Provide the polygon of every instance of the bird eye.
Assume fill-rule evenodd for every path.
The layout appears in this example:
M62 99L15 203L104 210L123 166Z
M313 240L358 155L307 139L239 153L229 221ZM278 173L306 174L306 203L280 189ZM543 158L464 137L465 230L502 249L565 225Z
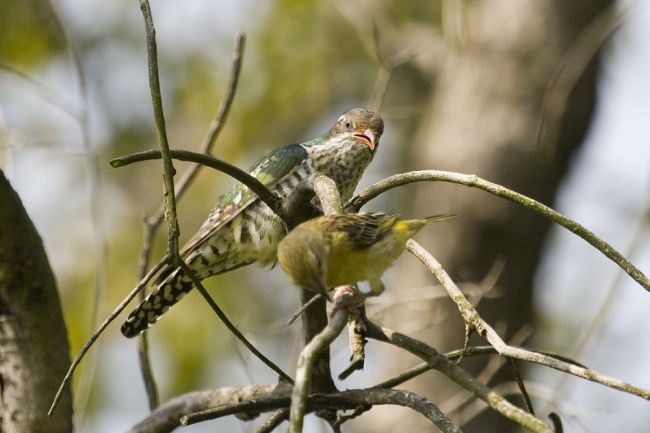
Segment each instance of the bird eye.
M346 129L350 129L352 126L351 122L349 121L348 120L345 124Z

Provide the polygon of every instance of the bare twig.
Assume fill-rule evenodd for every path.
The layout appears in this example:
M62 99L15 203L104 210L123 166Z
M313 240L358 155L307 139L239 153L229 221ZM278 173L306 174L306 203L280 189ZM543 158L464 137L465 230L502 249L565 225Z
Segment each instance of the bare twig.
M427 362L424 362L394 377L373 386L373 388L393 388L409 380L435 368L435 366ZM443 356L450 360L458 360L461 356L465 358L477 355L488 354L499 354L494 347L486 345L487 346L470 346L445 353ZM569 359L554 354L539 351L547 356L556 358L565 362L586 368L580 364Z
M191 278L196 288L219 318L226 326L231 333L237 338L257 357L265 364L274 371L285 381L293 385L294 380L279 367L258 350L237 328L228 318L218 305L212 298L204 287L201 282L187 264L181 259L180 266L184 273Z
M607 386L611 388L638 396L650 401L650 391L641 388L611 377L606 376L594 371L536 352L508 345L503 341L489 324L482 320L474 308L464 296L442 267L433 256L413 240L409 240L407 244L407 250L414 254L421 261L446 289L451 298L456 304L465 322L487 340L502 355L535 363L542 365Z
M368 103L368 108L374 111L379 112L383 103L395 69L409 62L428 47L424 47L420 50L406 49L397 52L389 56L385 55L382 48L379 26L377 22L373 20L371 29L372 49L379 64L379 67L371 96Z
M441 5L442 13L442 25L444 38L448 46L458 51L465 45L467 36L466 9L467 8L463 0L444 0Z
M141 375L145 389L150 410L153 411L160 403L160 398L157 385L153 374L153 370L151 364L148 337L148 333L142 333L138 339L138 357ZM139 293L144 294L144 290Z
M313 304L319 300L323 295L322 293L316 293L313 297L303 304L301 306L294 314L292 314L285 324L288 326L292 324L296 320Z
M568 100L575 85L582 75L584 71L600 50L604 44L622 24L629 9L623 9L620 3L614 2L605 8L584 28L573 42L560 62L547 84L542 101L542 111L537 132L537 146L544 146L551 145L556 141L559 131L560 122L565 112Z
M479 381L462 368L424 343L384 327L379 327L368 321L369 337L392 344L404 349L426 361L435 369L443 373L452 380L478 397L500 414L534 432L553 433L551 429L542 421L514 405Z
M150 410L154 410L160 403L158 389L151 364L148 342L148 334L144 331L138 338L138 357L141 375L145 389ZM155 232L158 226L149 225L146 218L143 223L143 245L140 252L138 278L142 279L148 269ZM140 302L144 301L146 294L144 289L139 292L139 298Z
M42 82L32 77L28 73L2 61L0 61L0 71L3 71L29 84L39 90L34 93L41 97L42 99L58 109L76 121L80 121L80 114L68 103L61 102L67 99L62 95Z
M516 383L519 389L527 410L532 414L535 415L534 409L529 395L526 389L524 381L519 372L513 359L509 357L505 357L506 360L510 367Z
M348 332L348 343L351 352L350 361L350 365L343 371L339 374L338 379L343 380L350 376L355 371L362 370L365 364L365 348L367 341L365 337L366 332L365 325L365 306L360 306L354 314L351 314L347 324Z
M199 152L208 155L210 155L218 137L225 124L236 93L240 75L246 39L245 33L239 33L236 38L235 46L230 75L225 94L217 113L210 125L208 131L199 148ZM180 179L176 184L175 188L177 201L181 198L200 170L203 164L199 163L194 163L188 170L184 172ZM149 223L156 226L160 224L164 214L164 203L157 213L146 221Z
M609 283L606 295L604 296L590 321L585 326L581 327L580 335L572 342L569 356L573 358L579 355L595 337L599 335L599 331L604 322L606 322L612 308L615 303L617 293L623 276L623 272L618 271ZM626 250L626 256L631 258L636 256L639 249L646 245L647 239L647 232L650 227L650 188L646 193L645 204L644 209L633 230L631 236L631 241ZM556 397L563 394L563 389L566 385L568 376L561 376L555 386L554 393Z
M244 387L224 388L219 389L193 392L174 398L163 404L136 425L130 429L128 433L150 433L169 432L181 425L181 418L186 415L214 407L226 405L249 400L256 400L262 397L277 396L285 398L288 404L290 388L287 384L280 383L273 385L256 385Z
M291 401L289 425L289 433L298 433L302 432L304 416L307 409L306 397L311 387L311 377L316 363L320 357L321 353L328 348L332 341L341 333L347 322L349 315L347 310L341 308L335 314L326 328L306 345L301 354L298 361L296 373L296 382L292 394Z
M81 140L88 183L88 199L90 206L89 212L92 223L94 238L95 279L93 300L90 317L90 331L94 330L97 324L99 313L106 288L106 265L108 258L108 252L104 220L102 210L103 203L101 188L101 178L99 172L99 164L97 156L92 148L90 133L90 123L88 105L88 88L86 75L79 48L65 26L52 2L48 0L46 4L53 22L64 41L75 70L78 82L80 105L80 111L77 120L81 134ZM90 369L87 368L77 384L76 401L82 403L77 405L76 416L81 417L85 412L82 406L86 404L92 385L96 364L94 356L90 362ZM76 425L81 426L81 419L77 419Z
M208 130L200 146L200 152L209 155L225 123L235 95L240 74L245 42L245 34L241 33L236 37L235 52L231 68L231 72L225 95L217 113ZM148 338L147 333L141 333L139 337L138 350L140 368L149 404L151 410L159 405L158 392L150 363L148 348ZM152 245L158 228L163 220L165 205L164 201L157 212L144 220L144 227L143 244L140 255L139 278L143 277L149 266ZM180 180L176 183L175 188L176 199L180 200L193 181L203 165L195 162L189 169L184 172ZM145 297L145 291L141 291L141 302Z
M273 413L254 433L270 433L284 421L288 420L289 414L289 409L281 409Z
M292 228L317 214L311 203L313 197L317 196L321 205L322 211L325 215L342 212L342 206L338 189L334 181L321 173L315 173L310 175L297 185L282 202L282 208L280 214L284 215L284 220L288 228Z
M308 206L314 195L316 195L325 214L339 213L341 209L341 202L339 192L333 180L322 174L317 173L309 176L301 182L283 202L283 212L288 218L287 225L290 227L301 222L300 218L304 216L301 210ZM301 395L303 399L307 392L313 391L318 392L333 392L336 388L331 377L329 347L323 347L315 357L318 361L309 366L307 371L302 373L309 375L309 382L308 386ZM301 356L305 355L307 348L311 343L328 325L325 297L320 297L305 312L301 317L303 328L303 338L305 347ZM301 305L308 303L313 298L313 293L303 289L301 293ZM301 404L304 405L304 399Z
M173 177L175 173L166 132L165 121L159 79L157 57L157 48L154 25L148 0L139 0L141 10L144 18L146 34L148 63L149 67L149 82L157 135L163 162L163 173L165 204L165 217L168 227L168 236L167 253L175 264L178 260L178 243L179 231L176 213L176 202Z
M54 398L47 415L51 415L61 396L62 391L71 378L77 366L83 357L105 329L124 309L129 303L146 285L153 276L167 263L166 260L161 260L151 269L145 277L123 300L115 309L99 326L86 342L71 364Z
M366 406L390 404L408 407L420 413L429 419L444 433L460 433L460 429L430 401L409 391L386 389L359 389L327 394L313 394L306 397L307 410L312 411L325 409L336 410L354 409L360 406ZM203 391L208 395L203 396L198 393L194 393L175 399L173 415L167 413L164 418L176 418L184 408L190 404L197 406L196 401L205 406L211 405L214 407L181 416L180 421L181 425L188 425L229 415L245 413L257 413L280 409L286 407L290 400L285 389L271 390L264 395L262 386L257 386L254 395L248 396L238 395L239 399L232 402L226 401L220 404L210 395L215 391ZM143 433L153 431L135 427L130 433ZM227 400L234 400L229 394L235 393L237 389L228 389ZM147 420L154 418L154 412ZM163 418L160 414L155 418ZM146 425L144 420L140 425ZM187 401L184 405L183 400Z
M489 384L494 376L500 369L504 361L504 357L499 356L497 357L491 357L479 374L475 376L478 380L484 383ZM444 400L446 401L441 405L441 409L446 413L451 414L463 406L474 397L461 390L459 392ZM515 334L509 344L516 345L521 343L526 339L529 334L526 330L522 332L521 330ZM465 353L461 348L460 352L460 356L456 358L458 364L464 357ZM491 353L497 353L496 351Z
M487 181L476 176L452 172L433 170L423 170L397 174L384 179L367 188L348 201L344 208L349 211L357 211L366 203L387 190L415 182L430 181L439 181L459 184L470 187L481 189L499 197L521 205L564 227L589 243L615 263L644 288L650 292L650 279L640 270L609 244L578 223L549 207L533 199L497 184Z
M244 184L252 191L279 216L281 216L281 200L268 189L265 185L245 171L231 164L208 155L182 150L170 150L170 154L172 158L185 161L195 162L207 166L230 176ZM161 153L156 149L132 154L121 156L110 161L111 166L118 168L134 163L148 160L161 159Z
M334 395L314 396L308 400L310 404L317 404L319 400L331 404L332 409L336 407L335 403L339 400L341 406L353 403L357 406L370 406L387 404L405 406L423 415L439 428L442 433L462 433L461 429L450 419L435 405L427 399L414 393L405 390L383 389L363 389L361 390L354 390L344 391Z

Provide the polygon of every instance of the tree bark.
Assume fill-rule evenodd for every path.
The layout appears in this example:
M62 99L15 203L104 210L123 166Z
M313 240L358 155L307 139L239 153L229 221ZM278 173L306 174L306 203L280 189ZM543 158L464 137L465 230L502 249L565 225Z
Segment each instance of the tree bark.
M49 406L69 364L69 349L67 334L54 278L41 240L16 193L0 170L0 395L1 414L0 431L10 433L72 432L72 414L71 393L68 387L52 417L46 416Z

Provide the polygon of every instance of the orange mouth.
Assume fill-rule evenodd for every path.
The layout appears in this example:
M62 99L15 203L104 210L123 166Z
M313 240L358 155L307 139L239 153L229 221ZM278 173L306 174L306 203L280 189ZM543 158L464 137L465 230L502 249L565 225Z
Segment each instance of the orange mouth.
M372 150L374 150L376 145L373 139L364 134L354 134L354 137L358 139L360 141L365 144Z

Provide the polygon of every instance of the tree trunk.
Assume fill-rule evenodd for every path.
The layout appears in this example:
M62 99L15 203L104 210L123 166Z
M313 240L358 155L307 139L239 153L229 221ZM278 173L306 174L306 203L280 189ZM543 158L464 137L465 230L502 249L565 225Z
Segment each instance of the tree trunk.
M410 167L439 169L475 174L551 205L573 155L585 136L595 104L595 80L598 61L592 60L571 92L555 135L541 145L536 144L537 131L542 114L542 101L547 84L563 63L569 48L581 31L609 5L608 1L564 1L548 2L512 0L465 2L466 36L457 50L450 50L443 58L428 108L422 117L411 155ZM479 312L492 325L506 325L503 337L509 338L523 326L533 324L531 305L533 280L549 225L547 221L527 210L481 191L455 185L418 185L409 215L423 216L439 212L452 212L459 216L423 231L418 240L432 252L457 282L480 283L500 259L506 260L497 284L503 296L480 301ZM442 351L462 347L464 327L456 308L446 302L443 322L431 327L428 333L418 335ZM415 391L431 397L441 405L459 389L430 375L412 385ZM432 279L415 260L406 260L395 281L407 281L414 287L432 283ZM502 432L514 425L494 416L479 418L465 427L466 432ZM463 361L463 366L479 371L484 362L473 359ZM407 427L400 421L400 431L416 431L421 420L413 419L414 425ZM440 301L428 315L440 315ZM413 364L409 358L401 366Z
M72 409L70 388L66 389L51 419L47 415L49 406L70 362L67 335L55 282L41 239L24 209L18 196L0 170L0 381L0 402L1 408L0 431L4 433L33 433L72 432Z

